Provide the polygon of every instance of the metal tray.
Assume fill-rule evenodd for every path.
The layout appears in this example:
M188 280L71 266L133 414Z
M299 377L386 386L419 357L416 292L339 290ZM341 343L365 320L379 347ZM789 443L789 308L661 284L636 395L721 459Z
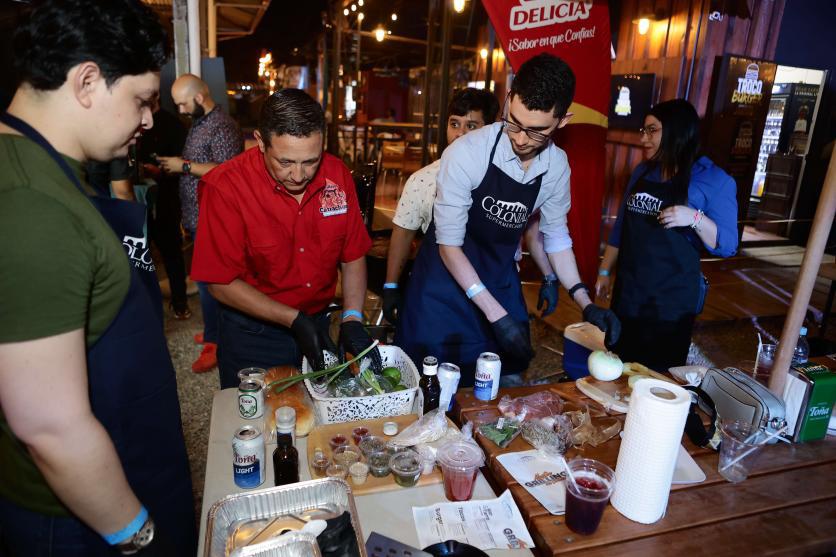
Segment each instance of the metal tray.
M321 553L315 537L311 534L303 532L290 532L279 537L253 546L249 546L233 551L230 557L321 557Z
M228 557L238 548L252 538L271 523L281 522L283 529L293 530L301 527L301 523L293 515L309 515L313 512L324 514L330 511L341 513L349 511L361 556L366 557L365 546L351 487L343 479L325 478L289 485L230 495L214 503L209 510L204 545L204 557Z

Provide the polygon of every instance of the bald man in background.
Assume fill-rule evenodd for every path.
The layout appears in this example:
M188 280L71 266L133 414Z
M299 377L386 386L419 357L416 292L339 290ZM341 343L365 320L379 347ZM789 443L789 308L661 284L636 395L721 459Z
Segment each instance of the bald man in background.
M188 115L193 120L184 147L182 157L158 157L161 168L167 173L181 173L179 185L184 227L192 238L196 238L198 219L198 202L197 187L201 177L220 164L243 152L243 141L240 129L234 120L217 105L212 98L207 84L194 74L183 74L172 84L171 94L180 114ZM195 342L204 346L199 358L191 365L194 373L208 372L217 365L218 305L209 293L206 284L198 283L205 330L195 336Z

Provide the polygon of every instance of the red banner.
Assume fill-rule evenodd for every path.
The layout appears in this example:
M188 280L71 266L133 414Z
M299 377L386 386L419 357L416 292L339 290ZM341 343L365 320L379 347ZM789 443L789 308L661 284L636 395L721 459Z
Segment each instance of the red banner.
M605 145L610 89L610 54L611 50L608 6L605 0L583 1L553 0L482 0L511 66L515 69L530 58L545 51L560 57L570 65L576 77L575 99L569 111L574 114L568 125L555 134L555 143L567 152L571 169L571 190L572 208L569 214L569 226L582 279L592 287L596 279L599 254L605 159Z

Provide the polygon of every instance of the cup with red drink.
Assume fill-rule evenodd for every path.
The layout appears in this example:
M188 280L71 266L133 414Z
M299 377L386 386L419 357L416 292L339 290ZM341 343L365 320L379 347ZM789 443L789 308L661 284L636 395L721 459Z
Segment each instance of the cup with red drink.
M438 451L437 460L442 470L445 495L449 501L467 501L471 499L478 469L484 464L484 453L474 442L456 441L442 446Z
M594 533L597 529L614 487L614 472L611 468L596 460L583 458L577 458L567 462L575 481L567 477L565 481L566 489L565 516L566 525L576 533L586 535Z

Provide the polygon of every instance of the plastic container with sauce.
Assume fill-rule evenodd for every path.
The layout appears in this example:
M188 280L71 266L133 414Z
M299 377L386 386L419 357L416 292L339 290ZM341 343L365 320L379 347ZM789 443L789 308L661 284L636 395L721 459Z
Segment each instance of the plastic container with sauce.
M437 453L437 460L442 470L445 495L449 501L467 501L471 499L478 469L484 464L484 454L480 448L472 442L456 441L442 446Z

